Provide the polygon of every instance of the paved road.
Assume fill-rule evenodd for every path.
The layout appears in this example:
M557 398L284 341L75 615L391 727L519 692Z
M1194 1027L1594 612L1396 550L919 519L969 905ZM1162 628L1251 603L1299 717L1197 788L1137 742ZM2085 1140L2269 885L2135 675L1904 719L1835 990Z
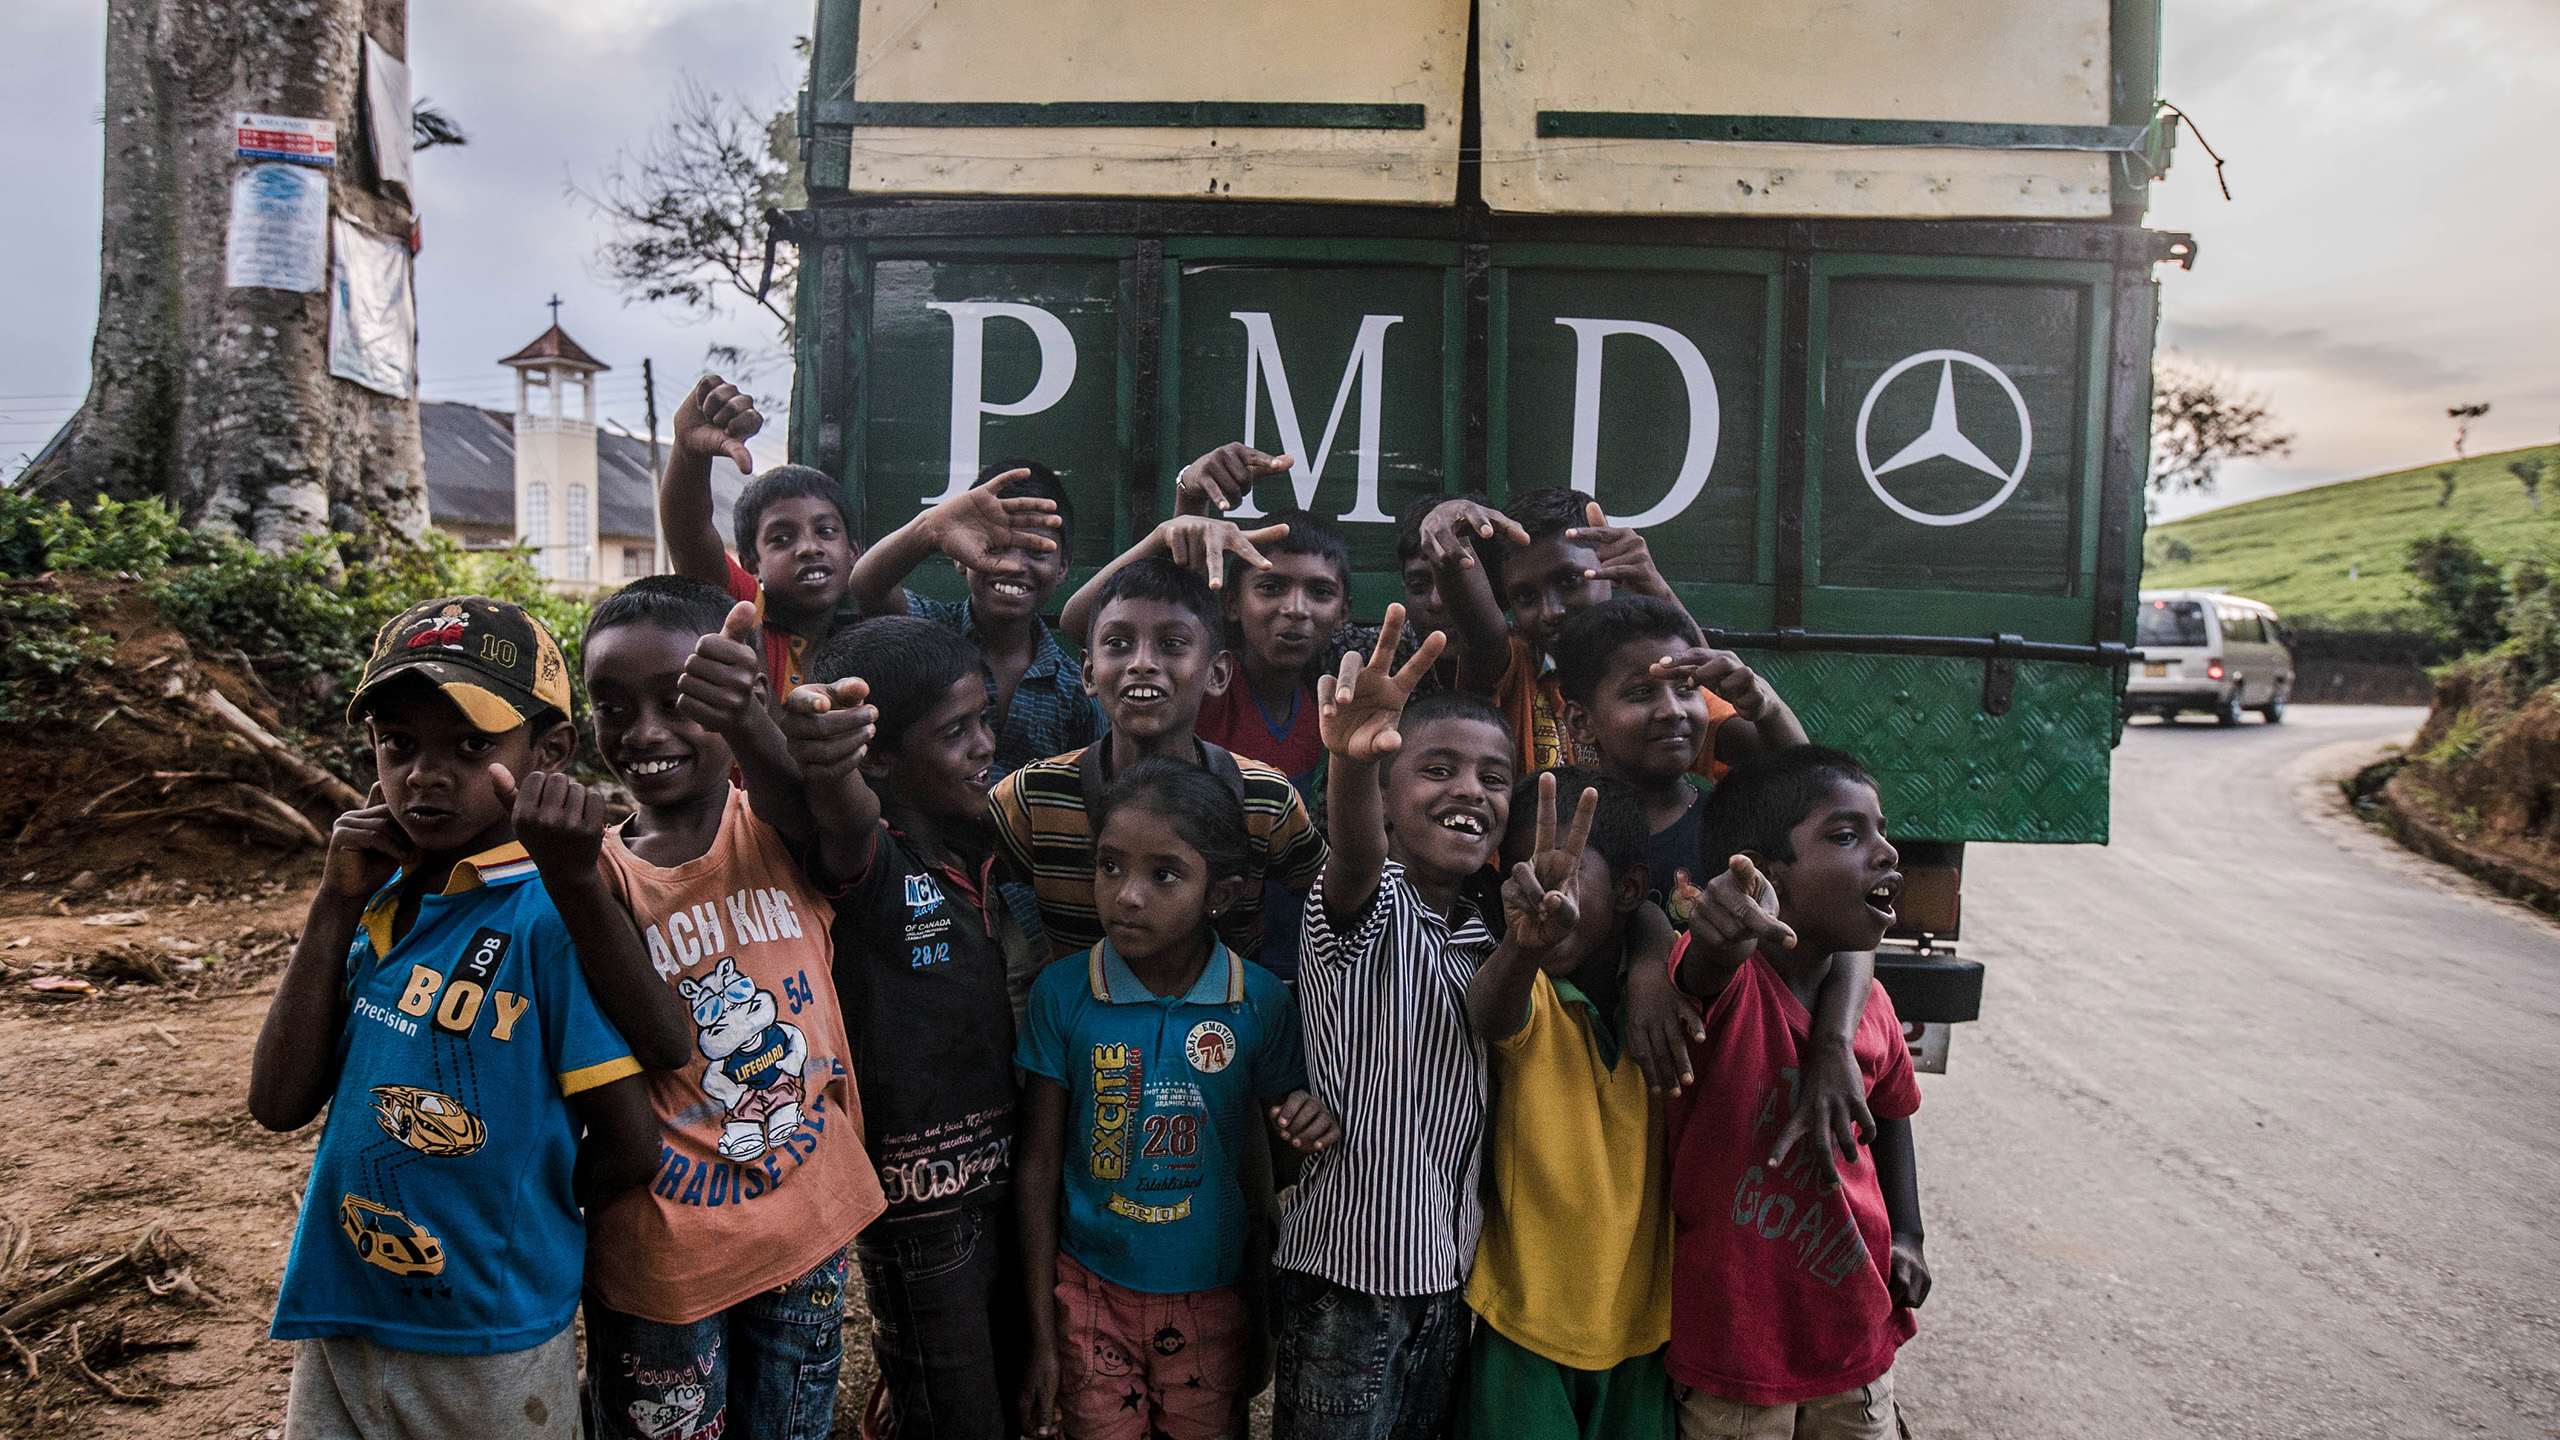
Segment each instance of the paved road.
M2413 731L2422 711L2303 706L2281 727L2135 724L2118 751L2111 847L1979 847L1968 855L1965 951L1989 967L1984 1021L1957 1029L1948 1076L1927 1078L1916 1131L1937 1288L1898 1374L1916 1437L2560 1435L2560 929L2400 851L2335 814L2317 781Z

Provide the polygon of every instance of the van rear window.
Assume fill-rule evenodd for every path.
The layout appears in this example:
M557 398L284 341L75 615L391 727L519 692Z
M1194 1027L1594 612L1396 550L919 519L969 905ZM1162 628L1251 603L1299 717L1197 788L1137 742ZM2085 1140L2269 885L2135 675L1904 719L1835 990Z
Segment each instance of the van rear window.
M2138 611L2136 647L2204 646L2209 643L2203 603L2195 601L2154 600L2142 603Z

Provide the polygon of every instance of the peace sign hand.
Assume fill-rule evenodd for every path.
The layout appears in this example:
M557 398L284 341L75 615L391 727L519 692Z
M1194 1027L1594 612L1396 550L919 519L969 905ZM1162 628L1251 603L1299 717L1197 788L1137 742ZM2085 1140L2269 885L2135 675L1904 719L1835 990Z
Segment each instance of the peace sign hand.
M1447 635L1436 631L1424 638L1412 656L1399 668L1394 661L1406 622L1402 604L1390 604L1372 653L1365 663L1356 654L1344 656L1340 676L1320 676L1317 683L1319 731L1329 752L1353 761L1376 761L1400 748L1402 738L1396 726L1404 707L1445 646Z
M1571 935L1579 920L1576 879L1596 815L1599 797L1596 789L1584 789L1571 823L1559 842L1557 831L1556 781L1552 772L1540 775L1532 859L1515 864L1502 892L1510 939L1519 949L1536 953L1554 949Z

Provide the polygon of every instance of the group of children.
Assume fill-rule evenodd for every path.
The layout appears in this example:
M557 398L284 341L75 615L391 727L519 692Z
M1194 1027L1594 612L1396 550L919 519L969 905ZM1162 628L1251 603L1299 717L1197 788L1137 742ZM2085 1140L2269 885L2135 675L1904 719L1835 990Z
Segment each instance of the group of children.
M1042 466L1003 466L864 550L832 478L794 465L767 471L736 502L735 561L712 526L708 468L761 426L748 398L707 377L682 405L659 501L677 574L636 581L596 605L579 651L596 752L629 796L628 819L566 773L580 740L563 652L520 608L476 596L425 603L384 626L351 701L381 779L333 831L320 890L256 1047L251 1111L279 1131L328 1114L277 1302L274 1335L296 1341L289 1437L475 1436L820 1437L831 1433L846 1289L860 1268L880 1377L862 1421L868 1436L1206 1440L1244 1434L1247 1400L1271 1382L1278 1437L1893 1435L1891 1364L1928 1289L1908 1121L1919 1100L1898 1022L1871 973L1901 882L1873 781L1851 756L1813 746L1783 699L1733 655L1707 648L1635 535L1568 490L1417 501L1398 525L1405 603L1358 624L1343 540L1303 511L1244 530L1223 515L1289 462L1228 445L1183 470L1174 517L1092 579L1047 623L1075 517L1065 487ZM968 576L957 607L906 591L907 573L938 552Z

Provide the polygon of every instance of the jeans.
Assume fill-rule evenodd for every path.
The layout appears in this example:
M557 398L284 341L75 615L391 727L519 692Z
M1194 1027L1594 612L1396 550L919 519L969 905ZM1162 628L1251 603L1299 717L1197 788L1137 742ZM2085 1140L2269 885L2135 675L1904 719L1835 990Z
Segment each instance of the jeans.
M755 1437L765 1440L825 1440L831 1431L842 1356L842 1324L847 1255L841 1250L800 1278L687 1325L658 1322L613 1312L591 1294L587 1297L588 1431L593 1440L687 1440L706 1434Z
M874 1324L874 1348L891 1419L883 1434L899 1440L1008 1440L1015 1434L1011 1413L1023 1379L1028 1342L1022 1277L1011 1205L1002 1198L943 1215L876 1223L855 1241Z
M1273 1422L1273 1440L1436 1440L1447 1433L1473 1318L1460 1289L1419 1297L1371 1296L1298 1271L1275 1269L1273 1314L1279 1331Z

